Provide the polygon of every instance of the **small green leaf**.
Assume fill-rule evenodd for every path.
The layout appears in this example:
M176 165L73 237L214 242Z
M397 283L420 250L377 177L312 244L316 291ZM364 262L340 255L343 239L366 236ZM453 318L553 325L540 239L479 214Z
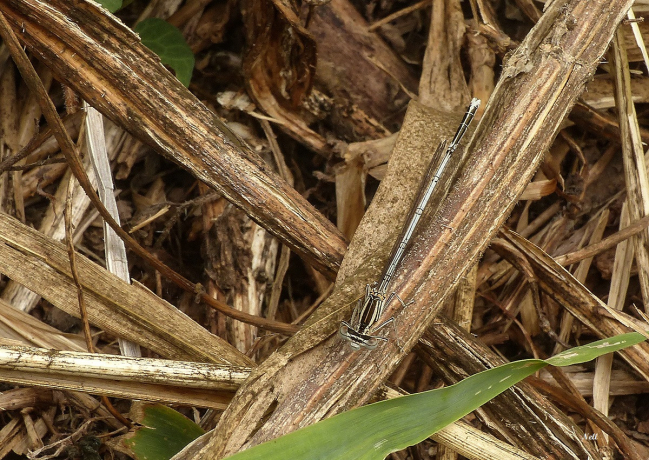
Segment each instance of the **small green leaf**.
M128 439L123 440L124 445L130 448L135 460L168 460L176 454L192 441L205 433L199 426L176 411L165 406L157 404L148 406L144 410L144 416L141 422L143 426L138 428L134 434Z
M639 333L629 333L568 350L548 360L526 360L510 363L473 375L452 386L384 401L346 412L228 457L232 460L245 460L258 459L269 460L290 458L294 460L337 459L382 460L390 453L420 442L432 434L476 409L510 387L549 364L564 366L585 362L610 352L642 342L646 338Z
M116 12L118 10L122 7L122 0L96 0L96 1L109 11L112 13Z
M177 77L186 87L189 86L195 62L194 56L190 48L179 30L175 27L162 19L154 18L148 18L137 24L134 30L139 34L143 44L157 54L160 58L162 63L172 68L175 72Z
M605 354L620 350L627 347L637 344L645 340L645 337L638 333L633 333L621 334L610 338L597 341L581 346L566 350L546 360L547 364L560 367L587 362Z

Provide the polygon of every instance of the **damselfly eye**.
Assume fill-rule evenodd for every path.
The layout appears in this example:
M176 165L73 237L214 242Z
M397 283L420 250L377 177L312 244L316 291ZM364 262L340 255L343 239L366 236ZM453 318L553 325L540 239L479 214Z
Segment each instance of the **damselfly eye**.
M339 330L339 335L343 337L344 339L352 341L353 339L355 330L354 329L350 324L345 321L342 321Z
M364 344L364 345L367 349L372 350L376 348L378 344L378 340L375 338L371 338L373 339L367 340Z

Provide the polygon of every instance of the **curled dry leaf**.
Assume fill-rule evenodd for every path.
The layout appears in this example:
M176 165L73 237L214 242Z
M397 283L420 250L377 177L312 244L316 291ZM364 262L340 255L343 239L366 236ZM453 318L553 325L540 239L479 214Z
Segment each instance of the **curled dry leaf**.
M247 48L243 66L248 92L255 101L268 115L283 122L292 135L318 152L326 151L326 144L323 138L308 127L304 120L310 118L306 110L300 106L311 90L316 67L316 47L315 40L300 24L295 5L288 0L244 0L242 4L242 12L245 28Z

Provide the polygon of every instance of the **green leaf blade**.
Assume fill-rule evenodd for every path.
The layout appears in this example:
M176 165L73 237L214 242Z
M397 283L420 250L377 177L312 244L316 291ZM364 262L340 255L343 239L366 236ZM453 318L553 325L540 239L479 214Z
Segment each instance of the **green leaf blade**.
M294 460L382 460L389 454L420 442L439 430L478 408L515 384L549 364L563 366L582 363L611 352L642 342L646 338L639 333L630 333L595 342L568 350L547 360L532 359L514 362L481 372L445 388L414 394L372 404L343 413L228 457L231 460L283 460L287 458ZM134 437L132 448L139 460L167 460L170 450L160 454L154 446L146 445ZM174 435L162 429L166 423L156 422L157 439L164 439ZM198 436L198 432L182 433L183 442L188 443L191 436ZM152 419L146 422L147 427L154 423ZM176 421L166 425L173 426Z
M482 405L510 387L546 365L542 360L527 360L508 364L476 374L452 386L371 404L336 416L234 455L227 458L233 460L263 459L268 460L284 458L299 459L360 459L364 460L383 459L389 454L420 442L445 426L459 419Z
M320 459L341 460L346 459L381 460L389 454L420 442L449 424L454 422L478 408L504 391L549 364L562 366L586 362L602 355L639 343L645 339L640 333L629 333L571 349L547 360L526 360L514 362L478 373L451 386L380 402L349 411L228 457L232 460L247 460L258 459L271 460L289 458L296 460Z
M131 450L133 457L137 460L167 460L171 458L196 438L205 433L199 426L176 411L163 405L156 404L144 408L144 417L141 422L143 426L137 428L136 432L128 439L123 440L123 444Z
M96 0L97 2L98 3L108 10L109 12L114 13L122 7L122 0Z
M548 364L556 366L565 366L584 363L605 354L620 350L624 348L638 344L646 339L643 335L636 332L631 333L621 334L610 338L597 341L581 346L566 350L546 360Z
M185 87L189 86L195 62L194 56L181 33L177 28L162 19L156 18L149 18L138 23L134 29L140 36L142 43L154 52L160 57L162 63L172 68L175 72L177 77Z

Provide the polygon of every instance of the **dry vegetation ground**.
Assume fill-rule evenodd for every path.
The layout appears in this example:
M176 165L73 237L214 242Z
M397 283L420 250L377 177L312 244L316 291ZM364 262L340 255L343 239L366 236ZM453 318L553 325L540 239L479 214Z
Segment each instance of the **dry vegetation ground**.
M356 1L186 0L135 1L116 14L129 27L145 17L163 17L182 31L197 59L191 86L185 90L127 28L85 1L0 0L0 11L6 18L0 51L0 273L0 382L0 457L124 457L117 443L146 400L171 404L215 434L181 457L218 458L389 394L389 388L415 392L446 385L505 361L553 355L565 348L636 329L642 330L649 300L649 188L645 160L649 91L643 41L649 25L626 14L631 0L490 0ZM643 345L584 366L544 372L507 392L463 420L494 436L473 458L507 458L498 443L507 443L537 458L649 458L649 347ZM438 141L451 135L471 96L483 101L465 149L448 169L390 289L415 302L404 311L393 301L394 327L385 328L389 341L374 352L352 353L335 333L368 283L378 278ZM451 459L471 442L441 435L392 456L396 459ZM111 162L97 172L90 162L92 138L105 146ZM110 195L124 231L104 237ZM83 99L106 116L104 129L82 105ZM16 57L23 46L40 79L29 77L30 63ZM120 354L168 359L128 362L116 357ZM638 19L649 12L646 2L634 3ZM21 46L9 47L11 28ZM98 182L100 199L86 193ZM89 349L104 356L80 358Z

